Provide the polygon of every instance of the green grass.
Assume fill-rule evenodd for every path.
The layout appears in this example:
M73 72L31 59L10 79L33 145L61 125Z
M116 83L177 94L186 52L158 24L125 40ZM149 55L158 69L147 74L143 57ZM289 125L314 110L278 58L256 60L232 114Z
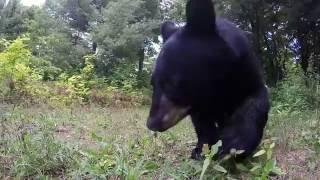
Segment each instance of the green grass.
M259 156L248 160L242 164L236 164L230 161L216 162L209 161L209 157L205 162L190 160L190 153L196 141L196 137L190 121L186 119L167 132L155 135L146 129L145 123L148 112L147 107L121 109L103 108L95 106L88 106L68 108L54 108L46 106L18 107L6 105L0 105L0 179L13 178L47 179L54 178L79 179L199 179L205 164L209 165L204 174L204 179L257 179L264 179L273 171L279 171L278 166L286 174L269 176L269 179L320 179L320 165L318 160L320 151L320 112L313 111L309 112L272 113L263 143L257 151ZM274 142L276 147L270 148Z

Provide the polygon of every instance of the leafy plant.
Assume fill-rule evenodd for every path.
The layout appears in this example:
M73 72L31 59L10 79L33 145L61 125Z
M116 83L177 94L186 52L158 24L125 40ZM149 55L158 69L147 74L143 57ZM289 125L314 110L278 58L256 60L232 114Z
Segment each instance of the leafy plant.
M232 152L221 160L217 161L213 161L212 159L218 151L218 149L223 143L219 141L209 149L208 145L204 145L203 151L205 158L200 176L200 180L206 179L206 172L210 169L210 175L214 174L213 179L223 179L227 178L229 179L233 179L234 174L236 169L247 173L247 176L257 179L263 180L267 180L270 174L283 175L281 169L276 165L276 161L272 158L273 148L275 147L275 143L270 143L270 140L266 139L268 140L264 140L261 146L261 150L258 151L250 158L244 163L240 163L233 161L232 157L236 156L244 151L238 150L232 150Z
M283 173L279 167L277 167L276 159L275 161L272 157L273 150L275 146L275 143L269 141L271 140L267 139L263 141L262 145L262 149L257 152L253 155L253 158L258 160L258 162L253 162L252 165L251 169L249 170L251 174L252 174L257 178L263 180L267 180L270 174L281 175L283 175Z
M14 164L12 168L12 174L16 176L23 177L27 177L36 175L56 175L60 173L65 173L66 169L70 167L73 162L73 154L72 150L58 142L53 138L53 135L45 131L39 134L35 134L23 133L17 147L16 148L16 152L18 157Z
M206 172L209 166L212 162L212 159L217 152L219 147L222 146L222 142L220 141L219 140L216 144L211 147L211 150L209 150L207 145L205 145L203 149L204 149L205 158L202 170L200 177L200 180L203 180L205 172ZM215 170L221 173L227 173L227 170L226 170L221 166L218 164L214 164L213 167Z
M26 48L25 42L29 40L29 39L25 37L23 38L19 38L15 40L9 45L7 47L4 51L0 53L0 95L8 99L19 94L23 94L25 90L25 85L30 82L34 80L32 75L34 74L33 70L30 67L30 62L31 52Z

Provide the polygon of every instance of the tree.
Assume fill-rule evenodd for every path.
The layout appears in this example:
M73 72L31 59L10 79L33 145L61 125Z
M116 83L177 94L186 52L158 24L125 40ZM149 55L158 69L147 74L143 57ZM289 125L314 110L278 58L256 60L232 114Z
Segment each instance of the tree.
M12 40L16 39L19 34L26 32L26 27L24 23L26 18L24 13L26 9L22 7L20 3L20 0L11 0L9 1L4 1L3 3L0 3L0 36L4 37L4 38ZM4 2L7 2L6 5Z
M122 62L138 63L138 73L141 74L143 69L143 64L146 49L151 48L152 41L157 41L157 34L159 22L158 19L158 4L156 0L120 0L110 2L102 12L103 21L93 28L94 32L93 37L95 42L97 42L99 46L97 67L100 73L105 75L109 73L112 67Z
M65 71L75 71L80 69L83 65L83 56L90 52L89 48L84 44L77 43L79 44L75 45L73 41L72 31L66 22L61 19L61 16L56 16L57 12L58 13L56 9L46 6L41 9L36 7L28 9L28 21L26 21L28 31L31 39L30 44L34 57L50 62L54 67L57 67Z
M229 0L225 1L218 1L218 8L224 17L226 16L237 24L242 29L248 32L248 34L253 43L258 59L261 60L264 67L267 84L272 86L285 77L286 61L292 56L292 52L288 51L289 43L288 35L286 31L287 23L287 17L282 5L278 1L268 0Z
M299 57L299 61L302 68L306 75L310 68L314 72L320 74L320 2L315 0L292 0L284 4L288 19L288 26L287 30L291 37L293 45L292 49L295 53L295 55Z

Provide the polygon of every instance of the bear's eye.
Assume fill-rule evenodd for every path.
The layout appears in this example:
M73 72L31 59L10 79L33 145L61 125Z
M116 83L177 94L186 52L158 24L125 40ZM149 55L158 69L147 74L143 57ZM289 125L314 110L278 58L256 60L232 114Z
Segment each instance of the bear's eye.
M173 75L171 76L164 81L165 87L170 89L174 89L176 90L178 89L180 84L180 80L177 75Z
M168 81L164 82L164 87L163 85L164 89L164 90L173 91L178 89L178 82L173 80L166 80Z
M163 91L169 96L177 97L181 95L178 94L181 94L181 89L179 83L175 81L168 81L164 84L163 85Z

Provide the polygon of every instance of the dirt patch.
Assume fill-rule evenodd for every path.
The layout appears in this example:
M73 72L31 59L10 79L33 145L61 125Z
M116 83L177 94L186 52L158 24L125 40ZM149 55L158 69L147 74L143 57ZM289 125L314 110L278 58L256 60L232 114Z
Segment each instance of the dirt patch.
M10 169L10 165L13 163L14 159L12 157L3 155L0 155L0 175L0 179L9 179ZM3 174L1 174L2 171Z
M285 174L286 175L284 175L275 179L282 180L307 180L305 179L312 180L316 180L320 179L320 168L319 164L315 166L314 166L313 170L310 169L309 160L310 153L306 150L281 150L279 149L275 151L275 156L277 160L279 166Z
M75 126L73 125L58 125L60 126L56 126L54 132L56 138L61 141L67 143L76 143L80 145L81 146L92 147L93 149L97 145L95 141L89 139L87 133L88 131L86 127L85 126L80 128L78 134L75 130Z

